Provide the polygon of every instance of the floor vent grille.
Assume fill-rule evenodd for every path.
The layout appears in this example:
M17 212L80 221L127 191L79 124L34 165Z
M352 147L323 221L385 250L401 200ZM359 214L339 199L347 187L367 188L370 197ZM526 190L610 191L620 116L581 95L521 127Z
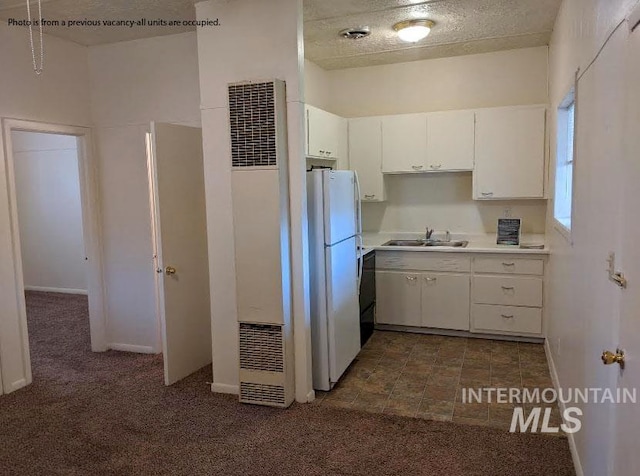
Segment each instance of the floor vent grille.
M284 365L282 327L278 325L271 325L244 323L240 323L240 369L275 372L284 372Z
M285 406L285 390L283 386L245 382L241 382L240 389L240 401L247 403L255 403L263 405Z

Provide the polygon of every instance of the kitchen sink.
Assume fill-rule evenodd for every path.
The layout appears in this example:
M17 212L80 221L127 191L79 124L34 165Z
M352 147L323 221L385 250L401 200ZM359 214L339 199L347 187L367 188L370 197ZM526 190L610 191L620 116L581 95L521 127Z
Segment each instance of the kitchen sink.
M432 240L424 242L424 246L445 247L465 247L468 245L468 241L464 240L456 241L433 241Z
M391 240L383 244L383 246L424 246L426 241L422 240Z
M457 241L423 240L389 240L381 246L416 247L420 247L424 246L431 247L465 247L468 245L468 241L464 240Z

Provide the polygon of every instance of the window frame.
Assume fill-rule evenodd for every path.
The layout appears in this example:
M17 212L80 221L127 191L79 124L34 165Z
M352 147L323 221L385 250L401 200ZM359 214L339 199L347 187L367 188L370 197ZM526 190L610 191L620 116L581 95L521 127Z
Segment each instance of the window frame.
M553 212L554 227L568 242L572 243L572 232L574 217L574 199L575 193L574 189L575 175L576 149L576 135L577 103L576 99L575 88L572 88L565 96L558 106L556 112L556 145L554 183ZM563 205L569 207L569 215L568 220L558 216L557 212L558 194L558 175L562 166L566 170L563 171L565 179L564 183L570 185L570 193L564 196ZM570 138L569 118L569 114L572 114L573 136ZM565 171L570 168L569 174ZM571 157L567 158L570 152ZM570 173L570 177L567 181L567 179Z

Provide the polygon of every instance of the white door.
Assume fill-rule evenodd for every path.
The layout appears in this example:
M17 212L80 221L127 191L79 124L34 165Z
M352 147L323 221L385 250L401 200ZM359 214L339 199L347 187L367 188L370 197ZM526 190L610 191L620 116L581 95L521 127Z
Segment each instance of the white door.
M426 170L427 148L427 123L426 114L405 114L401 115L386 116L382 118L382 172L418 172Z
M352 171L328 171L323 172L324 211L325 227L325 244L330 245L337 243L355 235L356 233L356 202L355 177Z
M421 294L422 326L445 329L469 330L470 316L470 277L466 275L455 275L431 273L422 275Z
M362 201L380 202L387 200L382 171L382 144L381 121L379 117L349 119L348 127L349 166L351 170L357 172L360 183L360 197Z
M420 275L415 273L408 273L393 271L376 271L376 323L418 327L422 325L421 312L421 296Z
M514 107L485 109L476 112L475 137L475 166L473 176L474 199L515 198L542 198L544 193L545 129L545 107Z
M355 237L325 248L325 253L327 289L327 317L328 321L330 381L335 384L360 350L360 319L357 283L357 253Z
M638 27L628 39L626 55L627 76L626 149L622 166L623 172L621 185L623 189L622 210L622 237L618 268L623 272L627 280L627 288L620 291L621 304L620 309L621 313L619 337L619 345L625 351L626 363L624 371L620 372L616 365L609 371L619 374L618 387L630 389L640 387L640 246L640 223L637 216L640 205L640 161L637 154L640 149L640 110L638 106L640 102L640 31ZM614 470L612 474L619 476L629 476L637 474L637 469L640 465L640 454L638 450L640 403L616 405L617 421L615 432L619 436L615 445Z
M444 112L429 113L427 117L427 169L431 171L460 170L472 170L474 163L474 143L475 117L473 111L448 111Z
M578 82L576 108L576 146L573 190L574 196L574 218L571 223L573 241L570 253L575 256L575 268L572 272L575 283L575 304L581 321L573 331L578 338L561 350L575 354L576 365L571 370L581 387L615 389L617 382L617 368L601 365L600 356L604 349L615 350L618 340L621 289L608 279L607 262L608 252L615 252L619 262L621 255L619 245L622 237L620 223L622 203L621 185L625 176L622 169L623 145L625 139L624 48L626 34L619 28L595 62L586 70ZM621 473L611 473L611 466L615 452L615 405L591 400L583 406L582 430L574 435L580 448L590 448L594 437L598 442L597 451L583 450L580 458L586 474L625 476Z
M156 257L158 308L161 323L165 384L169 386L212 362L211 325L203 160L201 129L190 127L159 123L151 123L149 166Z

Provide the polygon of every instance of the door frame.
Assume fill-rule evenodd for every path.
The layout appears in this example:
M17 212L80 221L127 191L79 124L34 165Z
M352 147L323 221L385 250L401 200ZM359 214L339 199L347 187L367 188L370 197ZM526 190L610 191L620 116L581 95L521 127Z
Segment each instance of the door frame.
M15 285L23 363L25 371L24 380L14 383L4 383L4 392L8 393L31 383L32 379L24 289L24 285L17 204L13 146L11 136L11 131L19 131L39 133L47 133L74 136L78 138L78 160L84 244L87 261L87 286L89 302L89 314L91 341L91 349L95 352L107 351L106 332L105 293L104 289L100 215L99 210L99 196L96 158L93 149L93 141L92 130L87 127L63 125L16 119L2 118L2 141L5 147L0 147L0 155L4 152L9 204L9 218L11 229L12 254L15 279Z

